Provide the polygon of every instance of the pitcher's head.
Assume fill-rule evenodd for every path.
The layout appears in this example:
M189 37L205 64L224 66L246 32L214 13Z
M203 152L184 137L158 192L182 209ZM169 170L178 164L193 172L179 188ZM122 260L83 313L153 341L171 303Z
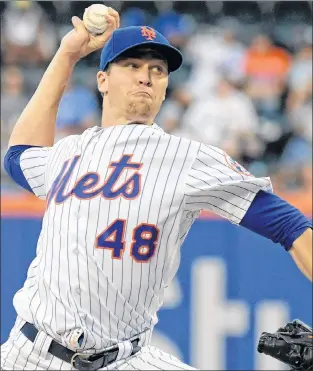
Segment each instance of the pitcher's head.
M159 110L165 97L168 84L168 78L170 73L176 70L181 66L183 59L181 54L177 49L170 45L167 39L162 35L151 28L144 26L136 26L117 29L113 34L102 51L100 63L100 70L97 75L98 89L103 95L103 107L105 111L113 111L114 115L120 115L131 121L153 121Z

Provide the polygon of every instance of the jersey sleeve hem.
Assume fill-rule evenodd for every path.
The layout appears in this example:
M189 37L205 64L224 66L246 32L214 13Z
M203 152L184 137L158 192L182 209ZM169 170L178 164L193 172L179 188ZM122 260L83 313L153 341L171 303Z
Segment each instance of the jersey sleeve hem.
M239 225L242 220L246 214L251 204L254 200L259 191L261 190L273 193L272 183L269 177L265 177L263 178L251 178L255 188L254 192L251 192L246 199L241 202L238 206L239 206L236 210L233 215L230 216L229 220L234 224ZM247 181L247 182L251 182L251 181Z

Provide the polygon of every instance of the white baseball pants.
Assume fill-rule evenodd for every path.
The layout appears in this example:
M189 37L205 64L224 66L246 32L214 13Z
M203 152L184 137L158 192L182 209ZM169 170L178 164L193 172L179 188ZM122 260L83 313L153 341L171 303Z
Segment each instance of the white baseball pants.
M52 338L40 331L37 337L39 341L32 342L25 337L20 330L24 322L18 319L12 330L8 339L1 347L1 370L75 370L71 365L48 353L48 349ZM195 370L195 368L183 363L175 357L168 354L153 346L144 346L141 350L131 357L123 358L117 361L100 370Z

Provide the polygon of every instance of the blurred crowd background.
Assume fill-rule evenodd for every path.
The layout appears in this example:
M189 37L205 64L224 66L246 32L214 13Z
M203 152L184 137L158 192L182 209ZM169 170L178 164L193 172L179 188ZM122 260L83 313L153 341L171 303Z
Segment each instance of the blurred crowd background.
M170 76L168 95L156 121L166 132L198 140L224 149L257 176L271 175L276 192L299 192L312 189L312 1L181 1L105 1L105 5L112 6L121 13L121 26L148 24L161 32L186 56L184 66ZM71 27L71 15L82 16L84 10L92 2L80 1L22 1L0 2L1 26L1 149L3 155L7 148L8 137L18 117L34 92L62 37ZM96 88L96 73L98 69L99 53L94 53L78 64L62 99L57 120L57 139L69 134L80 133L88 127L100 124L101 97ZM11 190L17 187L6 177L2 163L2 188Z

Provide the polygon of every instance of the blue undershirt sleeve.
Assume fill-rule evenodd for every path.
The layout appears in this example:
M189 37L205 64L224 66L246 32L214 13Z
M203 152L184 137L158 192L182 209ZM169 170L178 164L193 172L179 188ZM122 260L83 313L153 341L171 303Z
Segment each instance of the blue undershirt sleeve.
M10 147L7 152L4 158L4 167L9 176L13 179L12 180L25 189L33 193L34 193L32 189L26 179L22 170L21 165L21 156L27 149L32 148L42 148L38 146L26 145L16 145Z
M255 197L245 215L239 224L244 227L258 234L271 240L275 243L280 243L288 252L296 239L307 229L312 227L312 222L306 217L296 208L278 196L272 193L260 190Z

